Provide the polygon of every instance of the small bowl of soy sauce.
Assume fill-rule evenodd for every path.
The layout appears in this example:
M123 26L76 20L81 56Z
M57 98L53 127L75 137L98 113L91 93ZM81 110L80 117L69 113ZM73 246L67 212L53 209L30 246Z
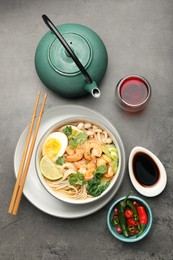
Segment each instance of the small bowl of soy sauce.
M132 150L129 157L128 170L129 168L129 175L132 183L135 189L141 194L147 197L153 197L158 195L165 189L167 182L167 176L166 171L164 166L158 157L153 153L144 147L137 146L132 149Z
M151 97L151 87L149 83L144 77L137 75L129 75L120 80L116 87L116 96L117 102L120 107L126 111L131 112L136 112L141 110L146 106L149 101Z

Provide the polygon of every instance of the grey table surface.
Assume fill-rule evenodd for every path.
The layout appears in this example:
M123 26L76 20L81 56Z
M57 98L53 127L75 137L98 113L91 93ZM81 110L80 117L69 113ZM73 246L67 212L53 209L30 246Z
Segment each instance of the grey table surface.
M173 0L98 0L94 1L88 0L56 0L47 1L35 0L28 1L24 0L0 0L0 91L0 172L0 259L14 259L18 260L29 259L46 259L78 260L87 259L102 260L121 259L125 260L142 259L160 259L173 260L173 224L173 194L172 190L173 180L173 136L172 132L173 124L173 110L172 106L173 90ZM12 216L7 213L10 200L15 181L13 163L13 158L16 145L21 133L29 122L33 105L38 89L43 93L48 91L48 97L45 110L58 105L74 104L87 106L100 112L109 119L119 132L124 143L127 157L134 146L140 145L150 150L161 159L166 169L168 178L166 189L159 196L152 198L145 198L152 208L154 219L152 229L148 236L138 243L126 244L116 240L109 232L106 223L107 212L112 202L132 190L134 195L142 196L134 189L129 179L127 166L124 180L118 192L110 202L100 210L93 214L83 218L68 220L54 217L44 213L35 207L23 196L21 202L19 211L17 216ZM40 39L48 30L40 17L45 12L56 24L75 23L86 25L98 33L106 45L109 58L107 71L100 87L102 94L98 100L88 96L75 99L69 99L61 97L46 88L40 81L35 71L34 62L35 49ZM115 102L114 90L117 83L122 77L129 74L140 74L147 78L152 88L152 98L147 108L140 113L132 114L126 113L119 108Z

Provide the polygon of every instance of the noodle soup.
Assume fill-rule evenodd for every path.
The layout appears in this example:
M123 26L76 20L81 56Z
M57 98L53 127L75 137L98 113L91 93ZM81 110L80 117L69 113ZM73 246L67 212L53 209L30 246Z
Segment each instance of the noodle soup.
M39 145L37 165L37 170L42 183L50 193L61 200L74 203L83 201L84 203L91 202L106 193L113 185L118 177L119 171L120 157L118 145L109 131L98 124L89 121L81 120L71 121L60 125L48 132Z

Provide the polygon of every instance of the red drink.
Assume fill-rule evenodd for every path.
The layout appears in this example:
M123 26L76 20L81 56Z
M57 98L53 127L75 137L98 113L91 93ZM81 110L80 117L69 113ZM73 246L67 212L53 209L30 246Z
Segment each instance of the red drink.
M117 95L120 106L125 110L133 112L141 110L149 99L151 94L151 88L148 82L142 77L136 75L132 75L127 77L126 77L119 82L117 86Z

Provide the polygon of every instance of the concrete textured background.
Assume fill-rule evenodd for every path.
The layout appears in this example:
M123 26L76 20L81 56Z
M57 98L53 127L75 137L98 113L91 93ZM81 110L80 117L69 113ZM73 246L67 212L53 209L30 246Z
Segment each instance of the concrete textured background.
M0 97L0 206L0 260L40 259L79 260L91 259L98 260L112 260L116 259L131 260L138 259L173 260L173 206L173 162L172 158L173 150L173 110L172 106L173 90L173 0L94 0L58 0L30 0L0 0L0 86L1 90ZM29 122L33 102L39 88L44 93L47 89L48 93L46 109L63 104L73 104L85 105L100 112L108 118L120 132L125 146L127 157L134 146L139 145L149 149L158 156L165 166L168 177L168 183L163 193L154 198L145 198L152 208L154 219L153 226L149 235L139 243L126 244L116 240L109 232L106 225L106 217L108 209L114 199L126 195L131 189L134 195L139 195L130 182L127 169L122 186L111 202L94 214L80 219L69 220L56 218L46 214L31 205L26 198L22 197L19 213L15 217L7 214L9 204L15 180L13 165L13 155L18 140L23 130ZM44 12L57 24L76 23L86 25L98 33L106 45L109 57L108 69L101 86L102 96L97 100L89 96L79 99L67 99L59 96L46 88L37 77L34 66L34 55L37 44L47 29L41 18ZM122 77L133 73L142 75L147 78L152 87L152 98L147 108L140 113L134 114L125 113L115 103L114 91L116 84Z

